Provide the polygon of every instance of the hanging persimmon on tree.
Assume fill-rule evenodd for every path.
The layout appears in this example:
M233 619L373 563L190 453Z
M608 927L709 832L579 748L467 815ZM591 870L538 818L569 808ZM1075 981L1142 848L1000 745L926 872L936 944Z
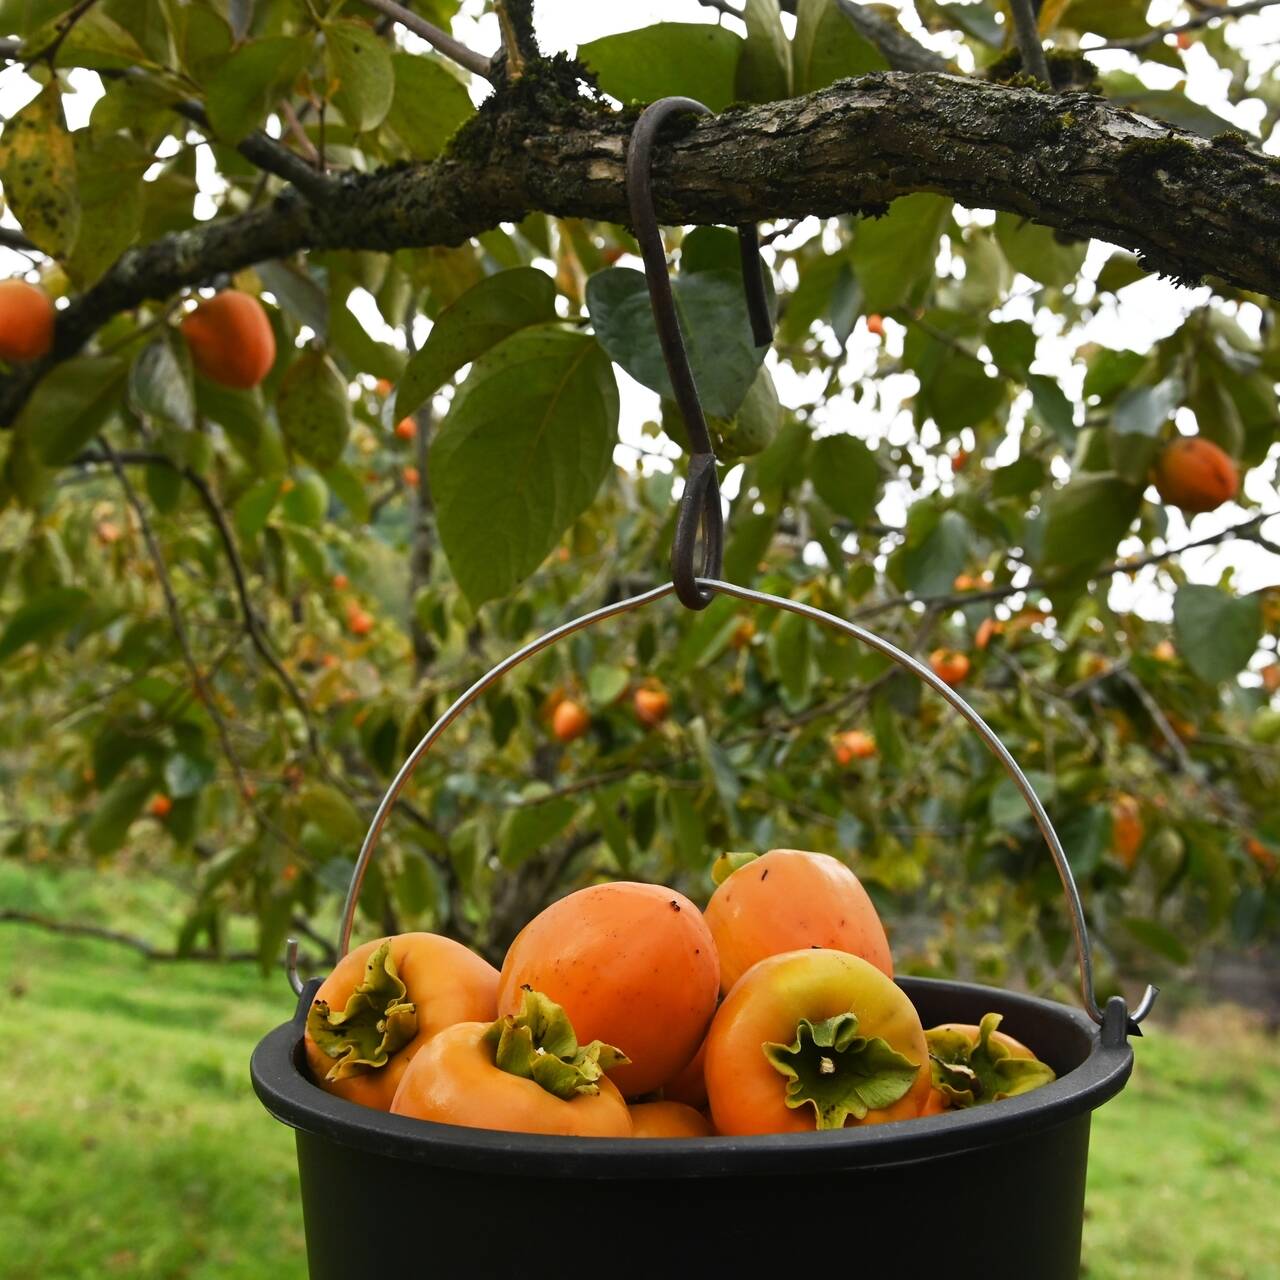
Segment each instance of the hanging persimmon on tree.
M707 104L665 127L653 154L653 190L725 501L725 576L870 624L964 692L1020 759L1059 829L1091 915L1103 985L1188 965L1205 947L1253 943L1280 918L1279 448L1280 175L1274 51L1236 36L1267 4L1150 6L1143 0L668 3L636 31L614 7L436 0L424 5L2 0L10 110L0 137L5 282L0 283L0 794L5 857L161 864L189 893L177 946L219 948L230 916L254 917L262 963L275 963L293 920L334 913L376 799L425 727L477 674L555 623L664 581L688 447L649 308L623 180L637 106L676 93ZM899 968L1070 989L1072 958L1057 882L1021 798L941 701L852 641L722 597L697 613L667 602L574 638L521 667L414 777L392 816L360 904L370 928L445 931L499 961L515 932L549 902L602 879L662 881L706 903L712 854L778 846L827 851L852 864L893 931ZM734 227L758 222L777 340L753 341ZM1187 86L1213 74L1230 85L1213 109Z

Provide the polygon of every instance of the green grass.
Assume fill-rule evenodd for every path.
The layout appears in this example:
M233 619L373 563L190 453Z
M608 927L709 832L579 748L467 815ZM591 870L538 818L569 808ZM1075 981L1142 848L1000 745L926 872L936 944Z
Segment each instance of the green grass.
M0 1119L0 1276L5 1280L86 1280L123 1275L133 1280L299 1280L306 1275L290 1133L264 1113L248 1085L247 1056L260 1035L288 1015L291 999L278 972L264 979L250 965L150 964L119 946L9 925L0 927L0 1005L6 1057ZM1086 1230L1087 1275L1093 1280L1266 1280L1280 1277L1280 1045L1235 1014L1214 1027L1203 1013L1183 1019L1177 1032L1156 1026L1137 1046L1138 1066L1131 1086L1095 1117ZM0 904L135 928L156 942L168 942L177 897L156 881L27 870L0 863Z

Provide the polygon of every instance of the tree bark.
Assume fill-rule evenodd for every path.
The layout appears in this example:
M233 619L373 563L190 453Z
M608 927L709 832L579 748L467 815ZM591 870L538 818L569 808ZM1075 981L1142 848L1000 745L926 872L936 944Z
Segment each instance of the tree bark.
M733 110L677 126L655 155L654 186L660 217L672 224L727 224L811 215L879 214L898 196L924 190L945 194L970 207L1010 211L1079 238L1095 237L1137 252L1148 269L1190 284L1208 276L1280 299L1280 163L1248 149L1237 134L1208 141L1079 92L1055 95L943 74L886 71L844 81L804 97ZM126 252L101 281L60 313L54 353L0 382L0 423L10 424L35 383L53 362L72 355L113 315L247 265L309 249L393 249L453 244L532 211L626 223L624 160L632 116L564 97L547 76L532 74L488 100L443 156L431 163L335 178L332 197L312 203L288 187L271 206L164 237Z

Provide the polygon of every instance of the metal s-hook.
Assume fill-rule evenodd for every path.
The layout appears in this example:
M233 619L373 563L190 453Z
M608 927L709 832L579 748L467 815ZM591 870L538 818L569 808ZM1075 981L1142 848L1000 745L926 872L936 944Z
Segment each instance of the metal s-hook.
M632 225L641 250L656 330L677 407L685 424L690 447L689 470L677 520L670 567L678 599L689 609L700 610L710 603L714 594L698 585L697 578L718 578L722 566L724 536L715 455L677 315L653 197L651 178L652 154L658 131L673 114L712 114L707 106L689 98L671 97L654 102L643 111L633 130L627 156L626 181ZM772 342L772 327L755 224L743 224L737 228L748 311L756 346ZM702 564L694 565L699 530L703 541Z

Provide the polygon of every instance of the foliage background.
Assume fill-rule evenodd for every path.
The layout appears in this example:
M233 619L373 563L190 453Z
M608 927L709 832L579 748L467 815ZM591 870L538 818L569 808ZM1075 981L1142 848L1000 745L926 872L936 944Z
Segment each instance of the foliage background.
M260 391L232 394L194 376L174 323L189 300L175 297L116 318L40 386L4 442L0 756L5 855L37 862L147 865L183 886L188 901L175 946L222 951L232 917L250 916L262 964L275 963L288 933L331 913L377 795L424 728L477 673L551 624L663 580L682 461L626 229L534 215L457 247L314 255L261 264L234 280L267 303L282 354ZM914 653L957 647L974 661L965 689L1025 765L1063 832L1101 950L1104 984L1167 975L1215 940L1252 945L1276 926L1278 711L1259 674L1275 662L1276 381L1280 368L1270 300L1222 285L1173 290L1124 253L920 193L873 217L764 226L779 312L777 344L766 360L750 348L728 232L669 233L699 383L720 424L731 534L725 574L868 622ZM893 922L904 967L1068 990L1073 979L1059 888L1014 792L951 715L872 655L781 615L719 603L696 617L667 602L551 650L490 695L419 771L389 827L359 928L443 928L492 953L547 899L602 875L663 879L704 896L709 857L719 849L794 844L849 857ZM36 168L65 197L58 208L10 207L37 248L26 265L57 293L83 290L129 245L257 205L279 187L230 145L264 123L299 155L357 169L428 160L445 150L483 88L410 37L374 37L363 9L103 1L80 15L47 64L35 63L0 146L0 182ZM713 105L804 92L886 64L832 4L752 5L746 29L693 5L658 6L665 25L584 42L578 53L623 101L685 91ZM1274 53L1244 21L1196 28L1185 51L1169 38L1094 55L1111 98L1211 136L1231 125L1271 152L1278 109ZM1154 451L1175 432L1218 441L1248 472L1239 502L1187 525L1145 485ZM903 23L968 71L1000 75L1007 23L999 4L904 6ZM1138 40L1184 13L1173 5L1045 5L1044 32L1061 49ZM61 5L8 2L0 24L41 52ZM548 703L566 693L591 709L591 734L565 747L547 732ZM635 721L629 693L648 680L671 690L672 716L654 731ZM493 48L494 16L439 0L430 15ZM879 755L847 769L833 761L831 735L854 726L874 732ZM1142 817L1136 857L1117 848L1112 819L1132 796ZM197 131L169 108L177 89L201 102L209 123ZM1181 547L1247 543L1254 558L1180 556ZM1213 87L1213 109L1186 93L1188 68ZM42 145L18 147L20 119ZM413 412L414 439L393 432Z

